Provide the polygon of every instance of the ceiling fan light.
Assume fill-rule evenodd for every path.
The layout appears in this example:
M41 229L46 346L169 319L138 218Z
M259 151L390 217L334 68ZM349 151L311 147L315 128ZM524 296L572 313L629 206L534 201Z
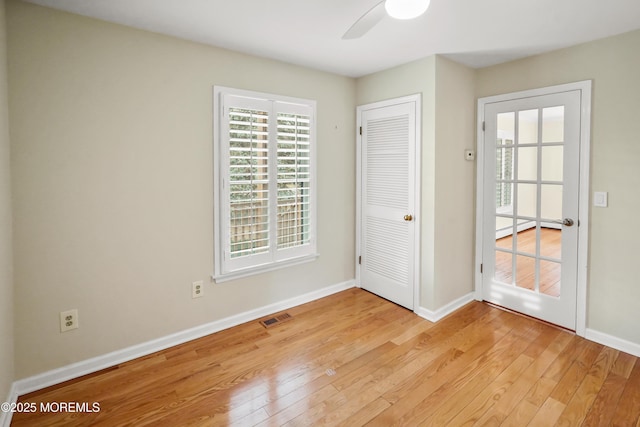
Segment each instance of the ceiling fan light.
M413 19L425 13L429 6L431 0L385 0L385 8L390 17L398 19Z

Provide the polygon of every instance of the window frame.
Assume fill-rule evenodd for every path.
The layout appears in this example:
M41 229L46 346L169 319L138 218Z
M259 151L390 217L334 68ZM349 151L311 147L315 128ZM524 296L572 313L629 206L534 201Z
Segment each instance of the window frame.
M214 199L214 280L218 283L315 260L319 255L317 251L317 199L316 166L317 162L316 137L317 130L316 111L316 101L219 86L213 86L213 145ZM269 111L268 134L268 141L274 141L268 145L269 202L268 215L270 225L269 250L265 253L234 258L230 256L230 227L231 207L228 181L230 152L228 119L225 115L225 107L255 109L262 107ZM309 206L308 213L310 222L308 243L278 250L278 206L277 201L278 185L278 114L309 114Z

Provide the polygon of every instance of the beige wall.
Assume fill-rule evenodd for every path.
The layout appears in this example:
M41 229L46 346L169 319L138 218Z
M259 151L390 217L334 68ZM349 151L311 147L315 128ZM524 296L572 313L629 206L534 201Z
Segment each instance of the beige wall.
M591 190L609 192L609 208L590 208L590 239L588 301L587 314L588 328L636 343L640 343L640 329L636 326L640 320L640 288L636 269L640 231L635 225L636 213L640 209L638 160L640 156L640 108L640 83L637 76L640 65L640 30L629 33L477 71L477 96L481 97L589 79L593 79Z
M475 149L475 71L438 55L436 60L436 101L435 112L436 116L435 171L435 265L434 298L432 302L423 301L424 307L435 310L473 291L474 255L475 213L474 194L475 162L464 160L464 149Z
M422 229L420 306L430 310L435 310L472 291L473 255L474 212L474 162L464 161L464 149L474 147L474 78L474 71L442 57L433 56L401 66L357 79L357 103L360 105L417 93L422 95L422 206L421 223Z
M5 0L0 0L0 402L7 398L11 384L14 379L14 366L13 293L12 260L12 225L10 171L10 154L8 109L7 74L6 62L7 58L6 47Z
M13 177L15 231L16 332L16 377L22 378L346 281L354 278L355 192L355 145L352 138L355 125L355 80L123 27L11 0L8 5ZM311 263L222 284L210 284L209 276L213 271L212 85L221 85L317 100L318 123L319 259ZM71 308L78 308L80 329L60 334L57 314ZM191 281L206 280L205 297L191 300Z

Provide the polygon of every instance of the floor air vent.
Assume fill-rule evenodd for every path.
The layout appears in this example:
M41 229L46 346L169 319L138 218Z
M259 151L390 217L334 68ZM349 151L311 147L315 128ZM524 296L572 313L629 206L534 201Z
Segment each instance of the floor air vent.
M285 313L265 319L259 321L259 323L263 325L266 328L272 327L291 319L293 319L291 315L287 313Z

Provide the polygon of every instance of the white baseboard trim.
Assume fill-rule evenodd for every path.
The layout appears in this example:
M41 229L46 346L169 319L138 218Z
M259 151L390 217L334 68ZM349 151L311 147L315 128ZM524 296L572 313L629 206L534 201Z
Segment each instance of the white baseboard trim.
M502 238L507 236L511 236L513 233L513 226L509 226L511 227L506 227L502 229L496 230L496 239ZM517 233L536 227L536 221L527 221L517 225Z
M0 426L5 427L9 427L11 423L13 412L5 412L0 409ZM15 383L13 383L10 389L6 400L2 401L11 404L17 403L18 394Z
M637 357L640 357L640 344L632 342L613 336L592 329L586 328L585 338L587 339L623 352L628 353Z
M427 309L423 307L418 307L414 312L419 316L423 318L432 322L436 322L457 310L475 299L475 292L471 292L434 311Z
M23 379L14 382L13 387L15 397L91 373L144 356L244 323L284 310L328 296L341 291L354 287L354 279L292 298L271 304L209 323L163 337L72 364Z

